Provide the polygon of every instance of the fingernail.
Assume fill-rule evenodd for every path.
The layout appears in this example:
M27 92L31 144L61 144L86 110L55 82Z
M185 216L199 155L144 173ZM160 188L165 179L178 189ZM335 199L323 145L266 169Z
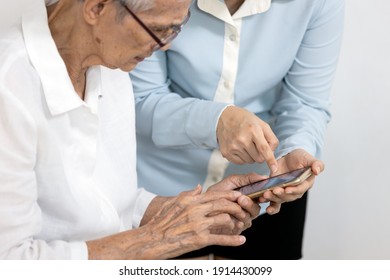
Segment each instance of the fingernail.
M283 191L279 190L281 191L277 191L275 194L279 196L283 194Z
M242 193L237 191L234 191L234 194L235 198L239 198L241 195L242 197Z
M286 192L288 194L293 194L293 191L291 189L287 189Z
M241 206L246 206L250 203L249 202L247 198L244 198L241 204L243 205Z
M240 240L241 244L244 244L246 242L246 238L244 236L240 236Z

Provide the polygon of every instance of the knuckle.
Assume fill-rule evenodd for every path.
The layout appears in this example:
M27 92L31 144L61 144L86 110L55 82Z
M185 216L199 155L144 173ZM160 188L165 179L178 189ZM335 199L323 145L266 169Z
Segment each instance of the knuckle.
M237 146L245 145L248 141L247 142L247 137L243 134L239 134L241 135L236 136L235 140L233 144L236 150L239 147Z
M220 147L220 153L221 153L223 157L227 158L229 156L228 149L224 146L222 147Z
M247 229L250 228L252 225L252 221L251 220L247 222L246 222L244 226L246 230Z
M271 130L271 126L266 122L263 121L262 124L263 128L268 129L266 130Z
M247 131L248 131L252 134L256 133L257 129L258 131L259 125L259 124L252 122L248 123L247 123L246 127ZM261 125L260 126L261 128Z
M273 150L275 150L279 144L279 140L275 139L277 140L271 140L269 143L270 148Z
M265 160L265 158L261 155L259 154L256 158L256 162L263 163Z
M229 148L229 152L233 154L238 153L240 150L240 142L236 141L235 142L230 144Z
M263 143L258 146L258 150L264 155L267 156L271 154L270 152L270 148L268 144L269 143Z
M231 222L232 222L231 219L230 215L225 213L223 214L222 215L221 219L223 223L227 224Z

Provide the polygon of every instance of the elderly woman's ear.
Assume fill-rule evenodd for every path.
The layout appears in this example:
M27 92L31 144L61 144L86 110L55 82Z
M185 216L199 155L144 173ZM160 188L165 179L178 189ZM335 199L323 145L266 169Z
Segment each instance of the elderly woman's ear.
M92 24L96 23L96 20L106 12L107 4L111 3L116 0L85 0L83 1L84 9L83 7L84 16L86 20L88 23Z

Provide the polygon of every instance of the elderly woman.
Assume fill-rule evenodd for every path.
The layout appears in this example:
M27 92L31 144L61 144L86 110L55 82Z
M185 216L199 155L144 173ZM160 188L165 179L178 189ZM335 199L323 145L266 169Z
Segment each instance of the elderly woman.
M20 28L0 33L0 258L23 259L167 259L210 245L238 246L246 241L240 233L251 225L251 220L258 215L259 207L257 203L232 189L262 177L254 174L229 177L202 193L200 185L175 197L159 197L137 187L133 97L131 84L125 71L129 71L156 49L167 47L190 16L188 11L190 0L62 0L47 7L42 0L22 16ZM280 204L276 203L272 206L278 211Z

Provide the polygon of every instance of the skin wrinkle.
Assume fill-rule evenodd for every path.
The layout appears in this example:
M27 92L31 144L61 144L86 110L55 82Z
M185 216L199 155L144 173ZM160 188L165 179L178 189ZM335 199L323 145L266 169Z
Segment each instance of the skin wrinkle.
M172 227L173 225L180 226L185 223L181 222L177 224L176 219L181 219L181 215L177 216L176 214L175 216L171 215L171 216L167 222L164 226L165 229L161 230L162 231L156 230L153 231L154 233L161 232L164 234L161 238L159 233L156 239L156 234L153 234L153 239L155 243L166 244L169 246L165 249L165 253L169 252L170 253L175 251L174 247L169 251L170 246L177 244L179 241L180 247L184 247L187 239L193 237L191 236L196 236L197 232L191 229L192 224L187 225L185 230L178 231L177 227ZM145 249L152 249L155 247L152 243L148 244ZM175 208L182 209L181 207Z
M215 232L219 231L222 232L221 225L227 226L230 230L235 226L231 220L229 215L225 214L220 215L217 217L206 218L202 222L200 226L198 224L197 230L193 230L190 226L198 219L199 215L200 209L194 209L193 212L191 208L195 202L196 204L198 199L190 197L185 199L182 203L178 203L178 205L170 205L173 206L175 211L168 218L168 222L164 225L166 229L160 230L163 232L163 236L162 241L168 244L173 244L179 241L181 245L185 243L184 239L188 237L194 236L205 231L210 232L214 231ZM190 208L189 215L185 217L184 221L189 222L185 229L178 233L176 227L171 227L174 225L179 226L186 223L182 222L177 223L177 219L181 220L182 213L186 208ZM214 211L213 206L209 203L203 204L203 207ZM219 227L215 230L212 226L215 222ZM228 200L224 200L221 206L224 207ZM218 208L217 211L221 211Z
M198 226L194 227L192 223L187 224L184 230L179 227L182 223L177 223L176 219L177 220L181 220L183 215L186 213L177 213L184 211L187 207L194 206L194 204L187 206L182 206L190 201L186 199L186 203L181 204L177 207L171 204L170 207L174 207L176 211L168 217L167 223L163 224L163 229L157 228L153 229L153 242L149 242L148 245L143 247L143 251L151 249L155 247L152 243L163 244L170 244L172 245L178 242L181 244L187 244L186 239L198 234L200 234L205 231L209 231L211 230L210 226L214 223L221 224L227 224L226 218L229 218L229 215L224 215L218 218L219 221L217 222L215 217L206 219L201 222ZM189 215L184 217L187 219L188 217L196 222L197 213L195 213L190 209ZM163 232L163 237L159 234L154 233ZM195 199L190 199L193 203L197 200ZM197 230L192 230L191 228L195 228Z

